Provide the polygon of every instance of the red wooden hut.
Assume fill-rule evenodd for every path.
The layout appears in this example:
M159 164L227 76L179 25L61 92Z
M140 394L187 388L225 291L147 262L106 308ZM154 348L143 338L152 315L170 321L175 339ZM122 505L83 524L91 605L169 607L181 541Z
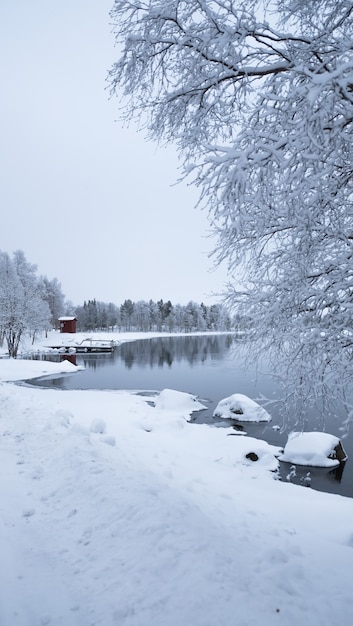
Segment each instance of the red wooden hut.
M76 321L77 321L76 317L60 317L58 320L60 324L60 333L76 333Z

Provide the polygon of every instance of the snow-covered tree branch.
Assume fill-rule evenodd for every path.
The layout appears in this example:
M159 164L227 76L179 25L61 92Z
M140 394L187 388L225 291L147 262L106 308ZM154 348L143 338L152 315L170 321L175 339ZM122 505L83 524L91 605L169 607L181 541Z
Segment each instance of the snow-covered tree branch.
M353 375L353 5L349 0L186 0L116 0L111 13L121 56L110 72L112 91L123 98L122 118L138 120L150 137L159 141L174 142L178 149L187 175L200 187L200 203L207 208L217 237L215 252L217 260L228 264L231 279L227 295L228 302L251 321L251 341L262 351L272 355L289 389L299 389L298 397L323 397L328 384L343 399Z

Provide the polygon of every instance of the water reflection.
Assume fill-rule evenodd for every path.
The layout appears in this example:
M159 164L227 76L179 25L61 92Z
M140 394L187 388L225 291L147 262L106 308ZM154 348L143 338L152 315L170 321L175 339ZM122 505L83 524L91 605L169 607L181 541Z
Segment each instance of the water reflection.
M44 378L32 382L37 385L61 389L99 389L158 390L169 388L197 395L208 408L204 411L194 413L192 420L195 424L202 423L216 425L212 412L220 400L234 393L242 393L264 404L266 399L271 402L265 406L272 416L272 423L240 424L248 436L266 440L272 445L284 447L288 433L295 428L295 412L291 415L292 421L286 421L282 414L277 383L270 375L247 370L238 354L236 337L232 335L209 335L203 336L183 336L141 340L122 344L112 353L107 354L37 355L37 358L59 361L63 359L75 360L78 366L83 365L85 369L74 374ZM305 484L306 474L310 472L312 487L353 497L353 469L350 461L353 457L353 437L348 435L343 444L349 460L332 470L297 466L294 482ZM341 421L332 414L326 415L326 422L318 421L318 412L312 411L307 430L323 430L339 437ZM281 462L281 479L286 480L289 469ZM233 426L225 420L216 426Z
M192 366L210 360L217 360L223 357L236 340L233 335L211 335L213 336L175 337L160 338L157 342L155 339L148 339L131 343L122 344L115 352L116 358L120 358L124 363L126 367L130 368L136 365L139 367L156 367L160 368L166 366L171 367L174 362L178 362L185 361Z
M346 465L346 462L342 461L344 462L340 462L339 466L338 466L330 471L329 474L331 478L340 483L342 482L344 470Z
M61 355L61 359L62 361L66 360L73 364L73 365L77 365L77 358L76 354L68 354L64 355Z
M174 363L186 362L191 366L210 361L217 361L227 358L230 348L235 345L237 338L233 335L211 335L207 336L187 336L169 337L154 339L147 339L123 343L116 348L114 352L106 354L44 354L38 353L30 357L34 359L57 361L68 360L76 365L79 357L79 362L89 369L96 369L100 367L106 367L109 362L120 361L129 369L135 366L139 367L160 368L166 367L171 368Z
M346 462L341 462L337 467L329 468L331 469L307 466L301 466L284 462L280 462L280 474L281 480L286 481L291 472L290 471L291 467L295 468L291 475L290 482L300 485L312 486L316 489L326 491L341 493L341 489L337 486L342 484L344 472L346 466ZM353 493L348 479L348 484L343 488L342 493L352 497Z
M90 369L95 370L98 368L106 367L108 363L113 363L116 357L115 352L111 352L113 353L101 354L94 353L87 355L80 355L80 360L79 364L84 366L86 369Z

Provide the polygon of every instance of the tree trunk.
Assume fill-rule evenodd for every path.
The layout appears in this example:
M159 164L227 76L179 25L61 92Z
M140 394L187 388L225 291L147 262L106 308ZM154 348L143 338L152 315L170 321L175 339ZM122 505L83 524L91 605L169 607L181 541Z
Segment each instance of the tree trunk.
M18 349L22 331L17 331L12 330L8 331L5 331L5 335L7 343L9 357L16 358L17 356Z

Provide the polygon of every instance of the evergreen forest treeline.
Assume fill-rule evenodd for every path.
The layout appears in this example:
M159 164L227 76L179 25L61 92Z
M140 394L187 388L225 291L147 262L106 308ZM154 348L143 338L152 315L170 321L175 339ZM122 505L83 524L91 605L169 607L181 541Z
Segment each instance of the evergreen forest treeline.
M124 331L137 331L146 332L151 331L182 332L205 331L230 331L235 329L235 320L230 316L225 307L220 304L213 304L208 306L203 303L190 302L186 305L174 304L169 300L165 303L162 299L156 302L152 300L134 302L130 299L125 300L120 306L110 303L99 302L94 299L85 301L83 305L75 308L75 315L77 319L77 331L107 330Z

